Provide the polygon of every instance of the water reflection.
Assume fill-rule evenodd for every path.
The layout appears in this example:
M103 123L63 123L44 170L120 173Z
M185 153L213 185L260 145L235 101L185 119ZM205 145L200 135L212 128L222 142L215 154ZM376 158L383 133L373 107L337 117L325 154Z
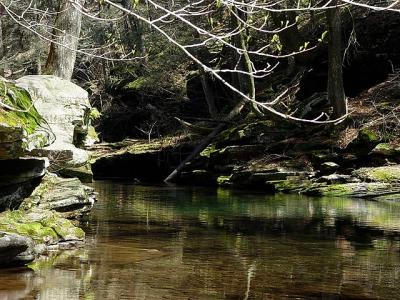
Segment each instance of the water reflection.
M345 199L319 199L282 195L272 196L238 191L189 188L136 186L101 182L96 184L100 200L86 226L88 244L84 249L56 253L32 266L37 271L25 270L10 270L0 271L0 299L345 299L398 299L400 294L398 283L400 272L400 205Z

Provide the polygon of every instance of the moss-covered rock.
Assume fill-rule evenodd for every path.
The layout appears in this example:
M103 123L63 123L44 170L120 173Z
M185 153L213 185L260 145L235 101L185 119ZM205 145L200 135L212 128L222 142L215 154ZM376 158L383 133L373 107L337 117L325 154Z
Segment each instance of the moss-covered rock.
M282 180L271 181L267 182L274 185L276 191L280 192L289 193L295 193L300 194L305 193L312 187L321 186L324 184L319 184L315 183L308 179L303 176L292 176Z
M372 149L371 154L386 156L389 156L400 155L400 148L399 146L388 143L378 143L380 144L376 145L374 149Z
M381 141L381 138L377 131L372 128L364 128L359 131L358 138L360 142L363 142L367 144L376 144Z
M0 213L0 231L17 234L23 236L28 236L37 244L43 244L50 245L59 243L60 241L77 240L83 241L85 235L82 229L74 226L72 222L64 218L57 213L46 210L37 209L33 209L28 211L21 210L11 211Z
M70 221L64 218L59 214L55 212L35 208L28 211L23 210L7 211L0 214L0 265L21 265L30 262L40 255L50 250L65 249L69 247L76 247L82 244L85 236L84 231L76 226Z
M75 178L64 179L59 177L54 174L48 173L43 179L40 185L35 189L31 195L22 202L20 209L29 210L36 208L57 211L64 217L69 218L77 218L90 212L95 200L94 192L92 188L82 185L79 179Z
M218 150L211 151L209 155L210 163L213 165L225 165L230 164L234 162L246 162L261 156L264 153L265 147L261 145L238 145L236 146L228 146Z
M287 130L284 128L276 126L274 122L270 120L263 120L249 123L245 123L228 129L220 133L220 134L216 139L216 145L221 148L230 145L255 144L260 143L269 143L277 140L287 135Z
M376 197L373 200L375 201L391 203L391 204L395 203L399 205L400 205L400 193L396 193L396 194L385 195Z
M364 181L372 182L395 183L400 182L400 165L394 165L390 166L375 167L367 168L361 168L353 171L353 175L359 178Z
M231 186L232 184L231 180L230 182L231 176L226 176L222 175L217 178L217 185L220 186Z
M43 147L49 144L50 140L50 132L43 117L37 111L28 92L23 89L16 86L12 83L8 82L0 81L0 97L2 104L0 107L0 159L14 159L19 157L26 151L37 148Z
M366 198L371 197L375 197L383 195L398 193L400 192L400 185L393 185L388 183L378 182L363 182L357 183L336 184L321 186L314 186L310 188L306 191L306 194L322 196L345 197Z

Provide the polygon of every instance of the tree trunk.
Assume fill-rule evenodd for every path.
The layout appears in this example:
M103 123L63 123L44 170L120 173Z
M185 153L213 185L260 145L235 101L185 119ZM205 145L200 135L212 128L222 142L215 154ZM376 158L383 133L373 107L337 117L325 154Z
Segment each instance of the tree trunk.
M239 63L239 70L249 73L247 74L242 74L238 73L238 77L239 89L243 94L247 95L250 99L255 100L256 94L255 79L254 79L252 63L249 53L248 54L247 35L246 30L242 30L239 35L233 38L234 45L238 48L243 50L242 57L237 56ZM239 21L235 15L232 15L233 25L237 28L243 29L243 24ZM258 108L257 104L253 102L251 105L252 110L256 115L261 116L263 115ZM244 21L246 21L246 15L242 12L235 8L236 15Z
M140 20L131 15L127 15L125 23L125 31L126 41L130 48L136 52L138 56L143 57L142 63L147 63L146 54L146 49L143 37L143 26ZM122 6L128 10L133 11L134 9L132 0L122 0Z
M46 73L55 75L64 79L70 80L72 78L76 57L76 51L78 44L81 28L82 15L78 10L74 8L70 1L64 0L63 1L60 6L59 12L56 18L55 25L55 29L53 32L55 42L51 43L50 50L45 67ZM85 0L77 0L82 5L84 4Z
M4 16L4 10L2 6L0 4L0 61L3 59L6 54L5 47L4 37L3 32L3 25L4 27L3 21L5 17ZM5 60L0 66L0 76L5 76L5 71L7 68L7 61Z
M328 28L328 86L327 88L328 98L333 108L333 117L339 118L347 114L347 103L343 83L343 73L342 66L343 58L341 48L342 44L341 23L341 13L339 7L335 7L327 10L326 12L326 16ZM338 0L335 0L330 3L331 6L338 5Z
M209 75L205 72L203 67L201 65L197 65L204 95L208 108L209 113L211 117L212 118L216 118L218 115L218 110L216 105L213 87L209 84ZM211 55L207 48L202 48L193 53L195 55L201 58L209 58ZM198 32L194 32L194 35L196 39L196 41L200 42L200 35Z
M4 50L3 33L3 27L2 23L1 10L0 11L0 61L3 58L4 54Z
M210 85L208 81L208 77L201 66L199 67L200 77L201 81L203 90L207 104L210 116L213 118L216 118L218 114L218 111L215 103L215 99L213 89Z

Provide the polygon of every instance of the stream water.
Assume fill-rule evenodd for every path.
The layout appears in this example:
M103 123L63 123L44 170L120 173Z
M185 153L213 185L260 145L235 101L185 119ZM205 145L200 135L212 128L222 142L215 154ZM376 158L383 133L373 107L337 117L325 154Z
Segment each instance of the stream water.
M87 244L81 249L54 253L26 268L0 270L0 299L226 299L400 299L400 204L344 199L310 198L298 196L278 195L273 196L255 192L166 186L143 186L106 182L98 182L93 185L99 193L99 199L88 221L83 224L87 237Z

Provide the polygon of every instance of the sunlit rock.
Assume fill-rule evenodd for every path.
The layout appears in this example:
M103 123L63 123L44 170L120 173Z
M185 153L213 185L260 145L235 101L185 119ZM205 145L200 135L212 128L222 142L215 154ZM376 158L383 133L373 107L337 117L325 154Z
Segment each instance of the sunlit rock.
M361 168L353 172L353 175L365 181L377 182L392 183L400 183L400 165L392 165L390 166L386 166L366 168Z
M54 174L47 173L40 184L27 199L24 200L19 209L29 210L35 208L47 210L53 210L59 212L63 217L70 218L77 218L89 213L95 201L95 196L93 188L85 186L81 183L79 179L75 178L64 179L59 177Z
M0 85L0 96L1 100L0 113L0 160L11 159L15 159L23 156L25 152L46 146L50 144L51 131L47 124L35 107L29 94L23 89L14 85L13 83L3 81Z
M70 245L74 247L82 243L85 235L81 229L73 225L71 221L67 220L57 213L47 210L33 209L28 211L20 210L0 213L0 266L11 265L23 265L33 260L39 255L49 250L63 249Z
M53 76L34 75L23 77L17 80L17 85L22 88L28 91L36 108L39 113L47 122L53 134L53 138L52 142L49 146L33 151L32 154L36 156L49 157L51 164L52 171L56 171L62 169L75 168L87 164L89 159L88 152L77 147L77 144L82 145L86 143L81 141L86 139L90 124L90 115L91 107L88 98L88 93L80 87L69 81ZM80 135L86 132L83 137L80 137L79 144L76 140L78 130ZM93 143L89 136L88 142Z

